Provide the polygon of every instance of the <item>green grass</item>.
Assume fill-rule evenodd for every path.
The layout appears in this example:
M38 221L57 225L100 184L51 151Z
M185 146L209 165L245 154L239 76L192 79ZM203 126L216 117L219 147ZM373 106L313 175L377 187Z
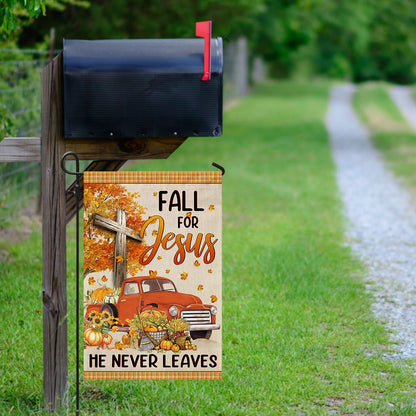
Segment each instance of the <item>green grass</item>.
M260 86L250 96L225 114L224 136L220 138L190 139L166 161L144 161L129 165L130 170L209 170L213 161L225 166L223 193L223 381L189 381L83 382L81 388L82 415L250 415L303 414L324 415L334 411L344 414L414 415L413 403L414 391L413 361L395 361L382 357L393 348L384 329L374 319L370 311L370 299L361 280L362 268L345 245L343 222L327 135L322 121L327 107L329 83L293 83L287 82ZM39 233L36 229L29 240L16 244L1 243L12 255L1 267L0 304L4 305L0 366L0 409L6 409L3 414L35 414L41 410L42 390L41 293ZM71 352L71 413L74 408L74 314L70 312ZM74 294L74 272L68 281L70 293ZM72 254L75 246L71 239L69 249ZM67 269L74 271L73 260ZM70 311L74 310L72 296Z
M354 97L354 106L362 121L365 123L372 133L372 138L376 146L382 153L386 161L389 168L414 192L416 192L416 134L408 124L389 96L388 91L389 85L382 83L368 83L360 86Z

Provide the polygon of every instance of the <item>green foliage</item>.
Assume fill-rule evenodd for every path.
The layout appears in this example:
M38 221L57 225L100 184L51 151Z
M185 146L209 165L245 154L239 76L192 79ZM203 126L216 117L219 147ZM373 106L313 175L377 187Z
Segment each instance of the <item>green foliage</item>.
M15 132L14 126L10 112L7 108L6 105L0 102L0 141L2 140L1 139L8 135L13 135Z
M250 24L245 24L244 31L249 37L254 53L265 58L272 66L274 73L279 76L287 76L292 72L296 63L292 60L293 52L300 47L310 42L313 31L314 19L311 10L311 5L308 1L264 0L261 6L257 8L255 13L252 17Z
M327 75L332 78L339 79L351 79L351 75L352 71L351 65L347 58L341 54L335 54L332 58L331 64L327 71Z
M33 28L28 28L27 32L37 37L39 32L46 33L52 25L57 29L57 38L71 38L75 37L91 39L104 38L159 38L194 37L196 21L209 20L214 20L214 36L226 36L238 32L242 22L248 17L262 0L253 1L245 0L154 0L150 1L142 0L120 0L116 2L109 0L103 0L99 2L92 2L88 9L77 7L81 5L79 1L67 8L64 14L48 8L48 14L35 22ZM88 21L88 26L84 23Z
M312 73L331 77L359 81L371 79L383 79L403 83L416 82L416 44L413 31L416 21L416 10L412 0L323 0L104 0L89 3L84 0L31 0L27 2L27 10L22 8L23 0L0 0L8 4L14 4L16 8L6 7L2 11L4 31L16 26L16 19L23 13L28 18L39 15L39 5L47 6L47 16L40 15L30 26L23 27L19 40L20 44L30 46L34 43L43 41L52 26L57 29L57 38L157 38L194 37L194 22L204 20L213 20L214 36L233 38L243 34L248 37L253 55L263 57L269 64L275 76L286 77L299 72L299 66L306 64Z
M56 10L62 12L69 6L89 7L89 2L85 0L0 0L0 35L4 39L19 32L23 27L33 23L33 19L37 18L41 15L45 16L47 8L48 9Z
M416 43L414 29L416 22L416 10L414 2L410 0L396 0L393 2L385 0L378 5L369 29L371 36L368 52L370 60L374 66L375 70L371 77L373 79L385 79L397 83L403 84L416 82Z
M314 38L315 56L315 64L317 72L327 74L334 77L343 78L354 77L354 73L356 61L367 54L369 38L368 26L372 16L373 5L368 0L340 0L335 2L330 0L320 0L314 11L316 15L316 30Z
M394 2L387 0L340 0L336 2L329 0L319 0L320 6L316 11L319 17L314 42L316 72L331 75L339 73L332 68L338 67L341 58L349 63L352 80L359 81L371 79L384 79L396 82L406 83L415 81L416 47L412 28L416 20L416 12L412 0L398 0Z
M30 54L19 52L15 43L11 42L2 44L7 48L8 52L0 51L0 140L7 135L40 135L40 70L47 61L43 59L36 59Z
M45 4L45 0L0 0L0 34L9 34L14 31L19 27L19 22L23 19L38 17L41 11L44 15L46 11Z
M416 81L416 46L413 30L416 20L416 11L413 0L398 0L394 2L387 0L299 0L293 1L277 0L265 0L262 8L253 18L252 24L248 26L246 32L249 36L254 51L267 59L271 64L275 75L286 76L299 71L298 66L304 64L306 57L312 73L340 79L350 79L357 81L372 79L384 79L401 83L408 83ZM306 47L308 54L299 55L298 50Z

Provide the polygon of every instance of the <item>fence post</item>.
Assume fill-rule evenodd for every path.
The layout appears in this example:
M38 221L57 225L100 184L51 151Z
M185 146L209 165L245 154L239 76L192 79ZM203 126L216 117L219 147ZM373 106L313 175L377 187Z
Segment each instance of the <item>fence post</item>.
M51 412L67 406L68 396L67 392L68 372L66 274L66 210L65 175L60 166L60 161L65 151L65 143L63 137L63 119L62 54L59 54L42 72L42 120L41 153L42 203L42 235L43 269L42 273L43 289L43 348L44 370L44 404L47 411Z
M53 58L55 46L55 29L53 26L50 30L50 37L49 54L49 62L51 62Z

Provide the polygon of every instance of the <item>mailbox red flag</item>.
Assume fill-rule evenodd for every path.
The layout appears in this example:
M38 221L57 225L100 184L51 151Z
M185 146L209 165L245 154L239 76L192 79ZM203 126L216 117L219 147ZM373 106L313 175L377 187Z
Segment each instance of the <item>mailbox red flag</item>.
M203 69L204 73L201 79L203 81L207 81L211 80L211 47L212 25L212 21L205 21L201 22L196 22L196 31L195 33L197 37L204 37L204 64Z

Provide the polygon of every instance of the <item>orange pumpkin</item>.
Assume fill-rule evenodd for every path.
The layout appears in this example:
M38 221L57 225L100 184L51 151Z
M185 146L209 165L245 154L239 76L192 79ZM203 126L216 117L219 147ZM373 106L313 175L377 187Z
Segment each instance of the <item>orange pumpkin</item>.
M94 303L103 303L103 300L105 296L110 294L114 292L114 289L103 286L93 291L91 295L91 301Z
M96 346L100 345L103 341L103 335L100 330L92 327L88 328L84 331L84 338L87 343L91 346Z
M129 345L131 341L131 336L127 334L124 334L122 337L122 343L125 345Z
M169 340L162 340L160 343L160 348L164 350L170 350L173 345L173 342Z
M175 344L174 343L171 347L171 350L174 352L178 352L180 349L179 345Z
M112 336L108 333L104 333L103 336L102 344L108 345L111 344L112 340L113 340Z
M158 330L159 329L155 326L153 325L149 325L145 327L144 326L144 331L149 332L157 332Z

